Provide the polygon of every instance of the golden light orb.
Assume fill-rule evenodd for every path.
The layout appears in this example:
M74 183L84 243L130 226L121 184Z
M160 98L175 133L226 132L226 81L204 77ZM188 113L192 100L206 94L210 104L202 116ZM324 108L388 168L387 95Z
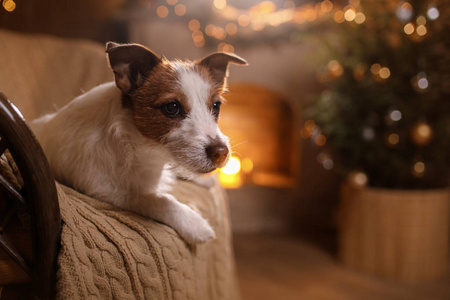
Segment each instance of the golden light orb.
M430 125L427 123L422 121L417 123L416 123L411 130L410 136L415 145L423 146L429 143L432 139L434 134L432 129Z
M414 32L415 28L413 23L409 22L411 23L407 23L404 27L404 32L409 35L410 35Z
M189 21L188 26L191 31L196 31L200 29L200 22L198 20L194 19L193 19Z
M389 78L391 74L390 69L386 67L382 67L379 71L378 76L379 74L380 78L385 79Z
M162 5L157 8L156 12L158 16L158 17L162 18L166 18L168 16L169 12L168 8L166 6Z
M174 9L176 15L178 16L182 16L186 14L186 6L182 4L177 4Z

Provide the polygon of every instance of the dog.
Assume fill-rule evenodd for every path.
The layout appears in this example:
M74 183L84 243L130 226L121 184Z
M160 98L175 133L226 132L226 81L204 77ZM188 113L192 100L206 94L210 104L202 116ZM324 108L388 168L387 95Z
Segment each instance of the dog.
M44 116L32 122L32 127L47 157L55 177L60 182L76 189L83 193L121 208L146 216L171 227L189 244L203 243L215 238L215 234L209 223L190 207L177 201L170 193L170 187L176 176L189 180L193 180L224 166L230 155L229 139L221 132L217 124L226 84L229 63L248 65L245 60L236 55L218 52L196 61L170 61L139 44L121 44L109 42L105 45L110 67L114 73L115 81L100 85L76 98L54 114Z

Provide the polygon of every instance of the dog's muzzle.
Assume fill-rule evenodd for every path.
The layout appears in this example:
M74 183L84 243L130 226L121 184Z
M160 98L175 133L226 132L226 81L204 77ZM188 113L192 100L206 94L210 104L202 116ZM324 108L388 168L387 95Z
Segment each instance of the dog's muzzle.
M228 157L229 151L228 147L223 143L221 142L214 142L206 147L206 149L205 149L207 157L217 169L224 166L226 162Z

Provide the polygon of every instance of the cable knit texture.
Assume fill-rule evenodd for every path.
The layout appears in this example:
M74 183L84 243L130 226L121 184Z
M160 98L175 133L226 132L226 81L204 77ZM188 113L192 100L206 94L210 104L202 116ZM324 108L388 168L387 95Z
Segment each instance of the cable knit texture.
M203 245L191 246L185 243L174 230L167 226L96 200L81 194L65 186L57 185L63 223L60 253L58 259L59 266L57 287L59 299L189 299L197 300L228 299L238 299L233 256L226 201L223 191L217 186L209 191L190 182L178 181L173 193L178 199L194 208L207 218L214 229L218 238Z

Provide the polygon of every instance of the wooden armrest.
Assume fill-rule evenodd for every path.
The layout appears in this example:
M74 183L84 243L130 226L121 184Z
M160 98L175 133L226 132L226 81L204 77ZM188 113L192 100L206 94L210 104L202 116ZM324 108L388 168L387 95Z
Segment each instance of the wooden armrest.
M61 225L60 211L55 183L51 170L42 149L17 108L0 91L0 155L8 149L17 165L23 180L24 186L19 190L8 182L7 178L0 177L0 184L10 198L18 202L24 202L30 215L33 263L28 262L20 256L19 252L0 235L0 246L7 253L32 277L32 294L35 299L51 299L55 297L56 270L56 262L59 245Z

